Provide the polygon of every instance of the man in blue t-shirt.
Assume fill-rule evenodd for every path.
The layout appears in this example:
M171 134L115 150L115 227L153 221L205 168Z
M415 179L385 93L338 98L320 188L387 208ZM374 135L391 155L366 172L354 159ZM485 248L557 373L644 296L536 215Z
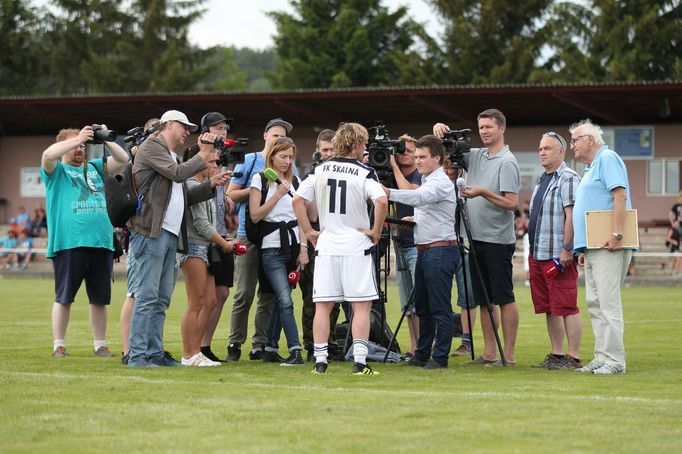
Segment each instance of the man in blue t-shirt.
M588 165L577 190L573 214L575 251L579 253L578 265L584 266L586 297L586 303L591 319L595 339L594 358L588 365L575 371L599 374L623 374L626 369L624 344L623 340L624 324L620 290L625 279L633 251L624 249L622 244L625 210L632 208L627 171L624 162L616 152L609 149L602 138L602 129L587 119L570 127L571 145L577 159ZM599 249L587 249L585 213L593 210L612 210L613 233Z
M287 136L294 127L279 117L268 122L263 133L264 147L262 151L247 154L244 163L235 166L235 172L242 172L242 177L232 177L226 194L239 205L238 211L239 221L237 241L247 245L247 254L236 257L235 262L235 287L230 325L230 333L228 341L228 361L239 361L241 354L241 345L246 341L248 324L248 314L253 301L258 275L259 260L257 246L247 240L245 228L245 210L248 200L253 176L264 170L266 150L279 138ZM265 343L267 339L266 333L274 306L274 295L259 293L259 297L254 321L255 331L252 341L252 349L248 357L253 360L263 360Z
M108 217L104 193L104 174L116 174L128 161L128 154L115 142L103 142L112 155L105 161L97 159L88 162L86 158L86 144L94 139L94 131L90 125L80 129L63 129L57 135L56 142L43 152L41 163L41 176L46 187L46 201L48 217L48 240L47 257L53 260L56 295L52 310L53 356L60 357L67 356L65 345L65 336L70 316L70 306L84 279L90 304L90 320L94 338L94 353L99 356L108 357L113 356L106 345L107 306L110 302L113 259L113 228ZM105 132L107 126L101 125Z

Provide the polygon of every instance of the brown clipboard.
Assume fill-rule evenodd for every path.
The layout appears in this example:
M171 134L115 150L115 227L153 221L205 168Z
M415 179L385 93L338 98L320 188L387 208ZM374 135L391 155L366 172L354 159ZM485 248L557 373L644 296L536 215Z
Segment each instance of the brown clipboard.
M587 249L600 249L607 242L614 232L613 227L613 210L596 210L585 212L585 218ZM623 228L623 238L620 244L625 248L639 248L639 239L637 210L628 208L625 212L625 218Z

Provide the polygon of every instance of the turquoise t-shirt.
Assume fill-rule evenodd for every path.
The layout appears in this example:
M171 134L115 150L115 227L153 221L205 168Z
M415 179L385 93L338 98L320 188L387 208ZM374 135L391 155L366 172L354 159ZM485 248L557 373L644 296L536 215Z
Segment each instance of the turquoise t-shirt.
M107 213L103 178L103 162L100 158L88 162L88 182L85 181L83 167L74 167L58 161L55 169L49 176L41 166L41 176L46 187L46 198L48 233L48 240L47 257L52 257L61 250L83 247L105 248L113 251L113 229Z

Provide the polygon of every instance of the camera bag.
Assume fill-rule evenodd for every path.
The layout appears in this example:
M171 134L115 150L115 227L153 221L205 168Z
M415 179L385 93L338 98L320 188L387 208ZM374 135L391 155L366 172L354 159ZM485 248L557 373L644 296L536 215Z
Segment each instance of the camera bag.
M133 163L132 159L124 168L120 174L112 176L105 177L105 195L108 214L112 225L115 227L124 227L129 219L135 215L138 207L138 199L139 197L133 173Z

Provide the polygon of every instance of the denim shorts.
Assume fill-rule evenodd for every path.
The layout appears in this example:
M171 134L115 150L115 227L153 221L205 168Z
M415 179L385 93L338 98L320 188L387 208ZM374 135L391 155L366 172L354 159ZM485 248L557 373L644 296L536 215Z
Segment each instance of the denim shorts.
M209 265L208 258L208 245L192 243L188 243L188 249L186 254L178 253L176 255L176 265L179 269L185 261L189 258L193 257L200 258L204 261L207 266Z

